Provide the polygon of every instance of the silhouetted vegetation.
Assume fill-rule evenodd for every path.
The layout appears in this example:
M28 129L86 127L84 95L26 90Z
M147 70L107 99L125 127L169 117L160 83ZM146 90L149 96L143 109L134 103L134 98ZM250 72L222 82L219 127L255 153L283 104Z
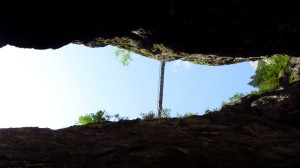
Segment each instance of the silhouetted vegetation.
M143 120L150 120L162 118L171 118L171 111L173 111L169 108L166 108L161 111L161 117L160 117L153 112L155 111L150 111L147 113L142 113L139 115L141 115ZM177 113L176 118L183 118L192 116L197 115L198 115L198 113L188 112L182 115Z
M205 110L204 114L208 114L212 112L219 111L219 108L215 108L210 110L208 107L207 110Z

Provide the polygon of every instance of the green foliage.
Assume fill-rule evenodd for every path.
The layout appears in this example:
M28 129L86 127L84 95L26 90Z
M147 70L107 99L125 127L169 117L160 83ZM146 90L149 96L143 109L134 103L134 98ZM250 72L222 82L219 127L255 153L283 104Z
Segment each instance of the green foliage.
M120 62L125 66L128 66L130 61L132 61L131 54L131 52L127 50L119 48L115 51L115 56L118 58L120 58Z
M250 78L252 79L248 84L250 85L258 88L260 93L271 91L278 89L280 86L280 79L283 75L287 73L288 65L290 58L288 55L275 55L271 57L269 61L263 60L258 61L258 66L255 75ZM291 76L291 73L287 75Z
M246 96L246 94L241 93L237 93L235 94L231 97L229 98L229 102L226 104L233 105L240 101L242 97Z
M161 111L161 115L160 118L170 118L171 109L170 108L166 108Z
M94 113L87 114L83 116L80 116L78 122L77 120L76 124L81 125L85 125L90 123L103 122L107 121L112 117L105 112L106 111L99 110L99 111L94 114Z
M261 94L261 92L257 90L253 91L252 90L250 94L253 95L257 95Z
M208 108L206 109L208 110L205 110L204 114L208 114L215 111L219 111L219 109L217 108L215 108L211 110Z
M291 83L295 81L299 80L299 77L296 70L291 70L290 73L289 79L289 83Z
M207 110L206 109L204 113L205 115L211 113L212 112L214 111L212 111L208 109Z
M221 106L222 107L226 105L228 103L226 101L222 101Z
M114 118L114 122L115 121L128 120L130 118L121 116L118 114L116 114L112 116Z
M101 123L108 121L114 118L114 121L124 120L128 120L128 117L122 117L118 114L113 115L109 115L105 110L99 110L98 112L94 113L90 113L79 117L78 121L75 122L76 125L85 125L87 124L100 122Z
M226 105L233 105L237 103L241 100L241 98L247 95L248 94L241 93L237 93L233 95L233 96L229 98L229 102L227 102L223 101L222 103L222 107Z
M143 120L151 120L161 118L170 118L171 109L167 108L166 108L162 110L161 115L160 117L159 117L155 114L153 110L148 112L149 113L140 113L140 116L141 114Z
M152 120L156 118L156 116L154 112L155 111L150 111L147 113L140 113L140 115L141 115L143 120Z
M185 115L177 114L177 118L184 118L194 116L194 115L198 115L197 111L196 113L190 112L186 112L188 113L183 114Z

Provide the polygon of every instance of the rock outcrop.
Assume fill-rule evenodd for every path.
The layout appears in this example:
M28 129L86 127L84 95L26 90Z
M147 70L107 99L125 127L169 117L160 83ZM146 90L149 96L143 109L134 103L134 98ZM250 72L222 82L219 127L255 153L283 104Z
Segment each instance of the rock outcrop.
M300 82L295 82L281 90L261 95L252 95L244 97L238 104L224 107L220 112L213 112L203 116L194 116L187 118L175 118L145 121L138 119L125 121L100 123L83 126L73 126L65 129L55 130L36 128L18 128L0 129L0 167L70 167L74 168L93 167L125 168L160 167L207 167L211 168L238 167L300 167L300 107L299 103L300 97Z
M295 58L297 57L292 57L289 61L288 68L289 73L290 71L290 75L283 76L287 78L289 77L287 76L290 76L289 79L288 81L287 79L285 83L289 83L291 82L300 80L300 59L299 57Z
M165 119L149 121L138 120L101 123L55 130L36 128L16 128L0 129L0 167L103 167L138 167L254 167L300 167L300 105L300 81L285 85L281 90L260 95L245 96L240 103L222 108L220 112L215 112L202 116L194 116L189 118L173 119ZM275 54L287 54L296 57L300 57L300 11L297 2L278 1L264 2L232 0L228 1L206 0L199 1L179 0L158 1L152 0L140 2L111 0L99 5L86 2L77 4L73 1L71 6L66 7L55 3L56 7L44 6L54 3L49 1L43 1L41 5L17 8L15 4L11 6L0 5L0 47L11 45L24 48L46 49L50 48L56 49L70 43L82 44L91 47L102 47L108 45L113 45L130 50L145 56L165 61L181 59L201 64L217 65L230 64L245 61L256 60L264 56ZM294 67L300 66L297 62Z
M58 48L70 43L83 44L90 47L102 47L108 45L118 46L133 51L142 55L165 61L180 59L202 64L218 65L235 63L243 61L255 60L263 56L268 56L274 54L286 54L298 57L300 53L298 48L300 41L300 13L297 2L276 1L266 2L232 0L228 1L207 0L203 1L176 0L160 1L145 1L137 3L136 1L116 1L112 0L98 5L89 3L83 4L72 3L72 7L59 5L52 7L43 5L29 6L21 8L1 5L0 10L1 19L0 26L0 47L9 44L17 47L43 49L50 48Z

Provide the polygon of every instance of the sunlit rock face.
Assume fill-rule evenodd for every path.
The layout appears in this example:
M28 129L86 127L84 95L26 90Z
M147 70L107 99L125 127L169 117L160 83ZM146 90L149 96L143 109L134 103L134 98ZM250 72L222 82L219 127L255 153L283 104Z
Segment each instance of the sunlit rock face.
M241 61L254 60L262 56L267 56L273 54L287 54L295 56L299 56L300 11L296 2L260 2L250 1L246 2L237 0L225 1L214 0L202 1L170 0L168 1L146 1L142 3L111 1L99 5L91 4L76 4L71 8L62 7L58 5L54 8L46 7L42 4L38 7L15 8L15 6L7 7L1 6L0 13L1 17L0 30L0 47L8 44L20 47L41 49L52 48L56 49L70 43L83 44L90 47L102 47L108 45L114 45L131 50L145 56L167 61L177 59L186 60L201 64L219 65L236 63Z

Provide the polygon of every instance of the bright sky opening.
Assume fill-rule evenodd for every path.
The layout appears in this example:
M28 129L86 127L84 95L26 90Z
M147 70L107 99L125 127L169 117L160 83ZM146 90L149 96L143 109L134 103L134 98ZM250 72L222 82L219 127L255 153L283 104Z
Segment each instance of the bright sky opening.
M157 111L157 106L159 67L159 61L133 54L133 61L125 68L114 56L115 47L109 46L102 48L91 48L70 44L56 50L44 50L22 49L11 46L6 46L0 49L0 128L17 127L36 127L56 129L67 127L74 125L79 116L89 113L94 113L100 110L105 110L110 114L117 114L134 119L140 117L140 113L146 113L152 110ZM206 109L220 108L222 101L226 101L237 92L248 93L255 89L247 84L255 71L248 62L221 66L204 66L181 61L167 62L165 73L164 100L163 107L172 109L170 116L174 117L178 114L184 114L188 112L203 114Z

